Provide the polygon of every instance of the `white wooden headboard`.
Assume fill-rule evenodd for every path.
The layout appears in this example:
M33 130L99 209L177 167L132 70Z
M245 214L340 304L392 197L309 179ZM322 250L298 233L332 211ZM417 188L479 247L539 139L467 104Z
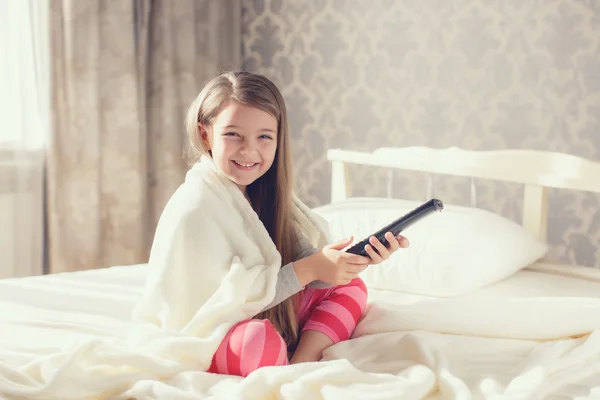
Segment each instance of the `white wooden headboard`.
M327 157L332 164L331 202L334 203L350 197L350 184L347 173L347 164L354 164L390 168L390 172L395 169L494 180L525 184L522 222L523 226L539 238L546 240L548 200L547 193L549 188L556 188L585 191L600 193L600 163L583 158L563 153L527 150L470 151L454 147L443 149L436 149L424 147L406 147L404 148L380 148L371 153L334 149L328 150ZM391 174L389 176L388 185L391 185Z

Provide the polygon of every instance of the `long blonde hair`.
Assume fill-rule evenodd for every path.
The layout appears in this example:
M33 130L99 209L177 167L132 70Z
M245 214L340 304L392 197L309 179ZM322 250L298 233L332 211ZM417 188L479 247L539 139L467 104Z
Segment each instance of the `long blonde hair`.
M226 102L231 99L243 104L249 105L265 111L277 119L278 127L276 152L273 164L265 174L246 188L253 207L269 234L281 256L283 266L293 261L298 251L296 247L298 240L293 224L291 212L292 202L293 174L289 146L289 131L286 106L280 91L269 79L262 75L245 72L227 72L213 79L205 86L189 109L186 118L186 129L188 136L188 144L187 155L190 162L195 162L203 154L212 155L203 146L198 125L210 126ZM296 311L297 294L270 309L258 314L255 318L268 319L282 336L289 348L294 347L298 339L298 325Z

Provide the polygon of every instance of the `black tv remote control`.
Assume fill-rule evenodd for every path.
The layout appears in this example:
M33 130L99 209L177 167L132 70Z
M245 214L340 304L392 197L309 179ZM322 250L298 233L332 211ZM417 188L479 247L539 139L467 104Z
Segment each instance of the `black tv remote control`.
M399 218L383 228L347 249L346 252L369 257L364 248L369 242L370 237L375 236L387 248L388 242L384 235L388 232L390 232L395 236L399 235L402 231L425 217L436 211L442 211L444 207L443 202L438 199L432 199L403 216ZM372 248L377 252L376 247Z

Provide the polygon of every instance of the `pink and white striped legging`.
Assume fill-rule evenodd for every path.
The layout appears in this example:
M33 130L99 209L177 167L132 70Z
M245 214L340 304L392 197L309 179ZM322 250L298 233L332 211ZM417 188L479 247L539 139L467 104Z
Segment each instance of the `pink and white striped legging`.
M269 320L252 319L240 322L231 328L225 337L214 355L211 366L208 372L220 374L236 375L244 377L260 367L269 366L281 366L289 364L286 345L284 341ZM367 304L367 289L361 278L356 278L348 284L324 289L316 289L308 287L303 290L298 311L300 333L309 330L319 331L328 336L334 344L347 339L351 336Z

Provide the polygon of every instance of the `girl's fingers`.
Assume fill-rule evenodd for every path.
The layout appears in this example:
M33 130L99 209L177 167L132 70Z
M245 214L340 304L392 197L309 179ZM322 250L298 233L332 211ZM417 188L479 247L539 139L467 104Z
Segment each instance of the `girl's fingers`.
M378 254L375 251L372 246L367 244L365 247L365 250L369 256L370 256L372 261L371 264L376 264L381 262L382 261L383 261L382 257Z
M345 259L344 261L350 264L362 265L366 265L367 264L371 261L369 257L344 252L341 256Z
M401 247L399 240L399 237L394 237L394 236L391 232L387 232L385 236L389 244L389 249L390 253L392 253L397 250Z
M397 237L398 244L399 242L400 247L404 248L408 248L410 246L410 242L409 241L406 237L399 235Z
M375 237L371 237L369 241L373 247L375 247L377 251L382 259L386 259L390 256L390 251Z

